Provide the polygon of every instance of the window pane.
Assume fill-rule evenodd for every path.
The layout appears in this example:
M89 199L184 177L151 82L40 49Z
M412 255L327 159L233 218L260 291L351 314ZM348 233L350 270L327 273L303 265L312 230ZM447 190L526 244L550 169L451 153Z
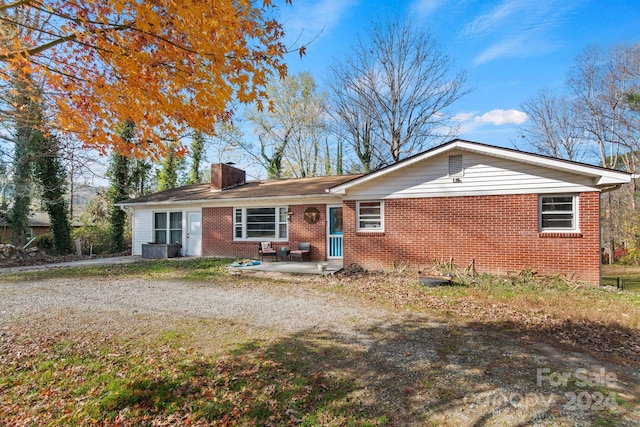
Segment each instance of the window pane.
M235 209L235 232L234 237L240 240L243 236L243 232L242 213L242 209Z
M167 216L165 212L161 212L163 213L155 213L154 218L154 228L157 229L166 229L167 227Z
M276 213L275 208L247 208L246 213L246 232L247 238L275 238L276 223Z
M248 208L247 211L247 223L256 222L266 222L275 223L275 208Z
M182 227L182 213L180 212L174 212L170 213L170 228L173 229L181 229Z
M247 238L264 237L275 238L275 228L274 224L247 224Z
M340 234L343 232L342 223L342 208L331 208L330 211L331 218L330 227L330 234Z
M543 216L543 223L542 221L543 228L573 228L573 216L571 215L560 214L554 215L548 214Z
M167 243L167 230L166 232L167 224L167 215L165 211L161 213L154 213L154 243Z
M546 196L541 198L541 229L571 229L575 228L574 217L574 196Z
M379 220L378 221L368 220L361 220L359 224L360 224L359 228L364 229L377 229L381 228L381 224Z
M170 239L169 243L176 243L181 244L182 242L182 230L171 230L170 233Z
M361 203L360 206L360 212L361 216L364 215L380 215L380 204L378 203L374 204L368 203Z
M247 238L271 238L271 239L275 238L275 234L273 230L247 230Z
M166 230L155 230L154 237L154 242L157 243L163 243L161 244L167 243L166 238Z
M564 196L562 197L547 197L543 198L542 205L542 211L545 212L556 211L573 212L573 197L569 196Z
M358 228L363 229L382 229L382 220L381 213L382 211L381 202L360 202L359 205L359 209Z
M279 238L284 239L288 238L287 237L287 224L285 223L279 225Z

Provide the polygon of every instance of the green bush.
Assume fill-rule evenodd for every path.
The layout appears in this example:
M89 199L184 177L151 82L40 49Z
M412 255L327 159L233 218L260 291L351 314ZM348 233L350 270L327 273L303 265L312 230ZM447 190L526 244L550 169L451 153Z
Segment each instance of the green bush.
M37 236L34 241L29 247L37 247L42 250L50 254L55 254L54 245L54 241L52 233L48 233Z
M82 255L88 255L90 251L94 254L101 254L109 252L111 235L110 237L110 229L108 224L101 225L83 225L85 226L75 228L72 232L72 240L80 239L82 251Z

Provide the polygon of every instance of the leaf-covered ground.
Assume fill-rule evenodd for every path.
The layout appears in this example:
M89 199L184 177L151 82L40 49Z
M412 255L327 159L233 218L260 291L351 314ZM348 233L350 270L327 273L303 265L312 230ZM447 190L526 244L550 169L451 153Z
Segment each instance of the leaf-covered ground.
M606 360L614 359L625 365L640 368L640 292L623 291L610 287L598 287L567 282L557 278L537 278L523 274L510 277L485 276L473 279L465 276L455 277L452 286L428 288L419 285L415 275L402 272L392 272L349 276L321 282L320 286L350 295L354 295L392 308L422 313L427 313L474 322L502 330L515 331L570 346Z
M187 326L141 337L117 337L107 334L52 327L42 318L20 326L39 327L38 334L32 330L17 334L15 329L3 328L1 345L2 379L0 383L0 417L5 425L245 425L379 425L385 422L384 413L372 407L362 406L348 398L355 388L354 378L348 375L336 376L318 369L314 356L341 359L340 348L329 347L309 347L311 343L288 341L286 347L277 341L268 343L256 339L243 344L235 343L223 352L215 354L180 345L188 343L184 327L189 334L212 327L225 329L230 326L220 322Z
M640 421L638 339L640 306L637 294L582 286L553 279L538 280L532 277L484 278L476 283L437 288L422 288L412 273L398 272L330 277L240 275L229 277L220 263L198 260L40 273L0 278L0 418L5 425L27 426L54 425L325 425L329 426L516 425L637 425ZM219 318L194 309L213 294L224 296L224 304L245 309ZM261 297L266 305L288 297L287 304L279 305L275 323L260 323L251 313L272 309L249 300ZM175 300L175 313L166 308L174 286L189 293L189 301ZM55 294L55 301L84 301L55 309L53 304L39 306L42 297ZM161 293L163 304L154 315L147 310ZM113 309L105 309L104 301L117 286ZM315 311L304 312L306 304L324 305ZM92 300L96 310L85 309ZM329 323L320 316L335 316ZM22 304L32 311L16 310Z

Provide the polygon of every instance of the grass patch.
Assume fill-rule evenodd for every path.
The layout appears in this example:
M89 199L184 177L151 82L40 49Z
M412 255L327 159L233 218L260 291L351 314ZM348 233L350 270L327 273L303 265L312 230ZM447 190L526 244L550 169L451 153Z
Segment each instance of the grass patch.
M428 287L420 285L417 274L390 272L382 272L335 279L328 278L318 286L336 293L347 294L379 305L393 311L403 310L414 313L437 315L448 321L462 320L475 327L501 330L573 346L608 359L617 356L640 364L640 358L636 349L640 344L640 292L615 289L582 284L559 277L539 277L528 272L510 276L479 275L475 278L461 274L454 277L454 284L450 286Z
M349 375L334 376L322 370L318 364L341 359L344 350L332 340L322 337L290 337L269 341L251 339L237 343L214 354L205 354L189 347L191 340L186 333L193 325L181 328L161 332L145 341L119 338L64 341L51 343L51 336L22 333L0 342L0 393L3 403L0 409L0 418L8 425L19 424L27 418L37 425L90 425L97 424L148 425L186 425L204 423L219 425L335 425L372 426L384 424L389 415L373 406L367 406L349 396L358 389L356 378Z
M602 273L603 279L601 284L611 286L624 285L624 290L639 294L640 294L640 267L627 266L623 265L604 265Z
M448 316L468 317L478 321L492 321L523 322L527 324L556 323L566 320L612 325L635 330L640 329L640 292L626 291L574 283L555 277L516 276L512 277L481 275L475 278L459 279L451 286L423 287L414 275L407 274L370 274L355 278L347 278L343 280L328 280L323 287L337 293L345 293L374 301L391 309L403 309L415 312L434 312Z
M483 277L475 284L424 289L426 295L439 296L458 304L465 302L488 308L492 307L500 311L507 309L520 313L528 314L531 319L540 318L562 319L567 318L592 322L603 322L615 324L630 328L640 328L640 294L621 292L585 285L578 286L559 280L545 280L515 283L496 277Z
M525 331L508 337L528 336L531 330L550 337L553 342L572 340L583 348L604 351L614 347L616 356L630 357L620 349L633 349L638 337L639 304L634 293L583 286L553 278L482 276L474 283L434 288L420 286L416 277L408 274L372 274L359 277L315 277L277 282L281 287L313 287L339 295L365 299L370 310L383 306L397 312L448 315L454 320L444 328L424 325L422 316L416 324L391 325L375 324L369 332L372 348L366 351L335 333L312 331L284 336L283 332L253 328L240 322L201 318L163 319L135 315L134 331L121 331L117 337L108 326L100 333L95 332L104 320L94 313L86 319L76 312L76 330L61 316L3 325L0 336L0 418L9 426L29 420L34 425L349 425L354 426L399 425L398 408L411 408L417 398L426 402L400 421L421 415L430 416L432 408L447 408L464 401L465 392L479 392L495 378L529 387L532 383L529 361L500 353L501 343L483 338L483 331L500 329ZM60 271L70 277L104 277L107 270L116 277L170 278L207 282L208 278L222 278L219 283L233 281L235 287L274 286L268 279L225 276L227 260L196 259L175 261L151 261L134 264L86 269L84 273ZM417 372L405 372L417 350L429 345L434 342L433 358ZM624 416L615 411L587 415L589 420L612 426ZM400 357L397 366L387 361L389 353ZM413 344L408 348L394 344L405 339ZM479 331L477 339L470 343L471 331ZM468 374L453 374L466 365ZM620 400L618 406L638 404ZM394 396L390 402L378 396ZM31 281L37 272L25 276Z
M125 264L118 264L98 266L84 266L15 273L0 276L0 281L37 280L43 280L49 278L88 278L105 277L112 278L123 277L152 278L161 279L174 278L186 280L205 280L212 277L223 276L227 274L227 267L233 260L214 258L193 258L185 259L178 258L174 259L152 260L141 261Z

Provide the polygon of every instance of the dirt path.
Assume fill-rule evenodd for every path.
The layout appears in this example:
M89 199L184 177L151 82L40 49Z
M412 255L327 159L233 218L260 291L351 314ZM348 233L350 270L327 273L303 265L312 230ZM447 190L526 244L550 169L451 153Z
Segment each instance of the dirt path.
M322 341L341 348L341 358L317 359L318 369L338 375L348 372L358 378L359 390L356 397L366 404L387 406L396 414L393 425L414 425L588 425L595 422L637 425L640 421L638 405L640 377L637 371L524 336L515 336L489 329L484 325L391 311L365 304L359 300L294 284L290 286L241 283L230 285L176 281L152 281L141 279L52 279L40 282L4 283L0 285L0 339L17 331L50 334L81 334L87 331L124 335L153 328L169 329L185 319L220 320L234 325L234 334L245 334L249 337L266 336L270 339L303 341L309 345Z

